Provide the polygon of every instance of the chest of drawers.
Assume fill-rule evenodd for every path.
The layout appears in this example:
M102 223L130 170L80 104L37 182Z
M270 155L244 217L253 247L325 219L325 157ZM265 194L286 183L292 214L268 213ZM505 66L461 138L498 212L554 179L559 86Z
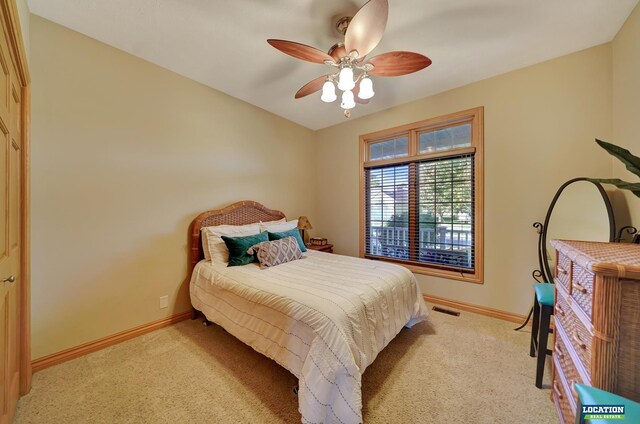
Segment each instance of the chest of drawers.
M554 240L550 243L556 250L556 270L555 325L552 381L552 397L563 423L574 423L577 397L573 386L578 383L587 384L640 402L640 245L634 244L569 241Z

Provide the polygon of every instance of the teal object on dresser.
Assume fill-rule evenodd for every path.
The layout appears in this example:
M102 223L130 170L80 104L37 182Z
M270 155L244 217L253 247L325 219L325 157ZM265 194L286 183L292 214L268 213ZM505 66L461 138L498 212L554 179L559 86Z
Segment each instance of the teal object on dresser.
M578 406L576 412L576 424L584 424L582 410L582 406L624 406L624 414L622 420L593 419L588 420L589 424L607 424L612 422L631 423L640 423L640 404L620 396L582 384L576 384L574 387L578 395Z

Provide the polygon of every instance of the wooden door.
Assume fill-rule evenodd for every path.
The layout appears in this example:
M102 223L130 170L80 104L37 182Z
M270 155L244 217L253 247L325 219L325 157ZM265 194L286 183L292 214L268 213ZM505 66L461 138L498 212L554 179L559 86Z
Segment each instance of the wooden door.
M21 277L20 273L21 255L21 173L22 154L21 149L22 114L21 101L22 88L18 81L17 72L10 53L5 30L0 36L0 282L0 424L11 423L19 396L20 382L20 304Z

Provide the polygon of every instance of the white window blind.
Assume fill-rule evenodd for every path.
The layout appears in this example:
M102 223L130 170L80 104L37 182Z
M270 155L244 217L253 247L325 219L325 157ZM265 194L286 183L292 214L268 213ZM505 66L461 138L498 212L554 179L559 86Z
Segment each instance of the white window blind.
M404 164L369 168L365 170L365 256L372 258L386 258L441 267L465 273L473 273L475 268L474 217L474 154L470 153L425 160L418 160Z
M366 237L367 243L366 250L370 255L390 257L404 259L409 259L409 165L399 165L368 169L366 175L366 196L367 218Z
M463 155L455 157L432 160L418 163L417 168L417 203L419 210L419 220L418 225L419 261L436 265L449 267L463 271L473 271L474 267L474 230L473 155Z

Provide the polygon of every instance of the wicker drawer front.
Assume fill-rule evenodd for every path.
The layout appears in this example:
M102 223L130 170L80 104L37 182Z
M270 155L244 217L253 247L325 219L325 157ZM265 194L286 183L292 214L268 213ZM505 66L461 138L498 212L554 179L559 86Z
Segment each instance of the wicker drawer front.
M593 297L594 275L593 273L573 263L572 276L572 282L571 295L576 301L576 302L580 307L591 319L592 315L592 303Z
M560 323L561 326L566 329L568 326L568 320L572 313L571 309L567 300L565 297L566 296L562 289L557 288L556 291L555 309L554 314L556 323Z
M558 253L558 261L556 271L556 276L554 282L562 285L569 293L570 289L571 260L565 255Z
M592 351L592 345L593 337L587 329L574 313L570 310L569 314L569 318L567 321L567 325L564 330L587 373L590 378Z
M558 290L555 310L555 314L557 325L561 327L569 342L577 354L589 377L591 376L590 372L590 368L592 352L592 344L593 336L587 329L571 308L562 290Z
M573 389L574 385L584 383L579 375L572 358L568 350L562 337L555 337L555 341L554 352L556 365L559 374L561 373L566 381L572 393L569 394L573 396L573 404L577 404L577 394Z
M559 377L554 370L554 373L552 383L553 400L561 416L561 422L568 424L575 424L575 412L564 389L564 387Z

